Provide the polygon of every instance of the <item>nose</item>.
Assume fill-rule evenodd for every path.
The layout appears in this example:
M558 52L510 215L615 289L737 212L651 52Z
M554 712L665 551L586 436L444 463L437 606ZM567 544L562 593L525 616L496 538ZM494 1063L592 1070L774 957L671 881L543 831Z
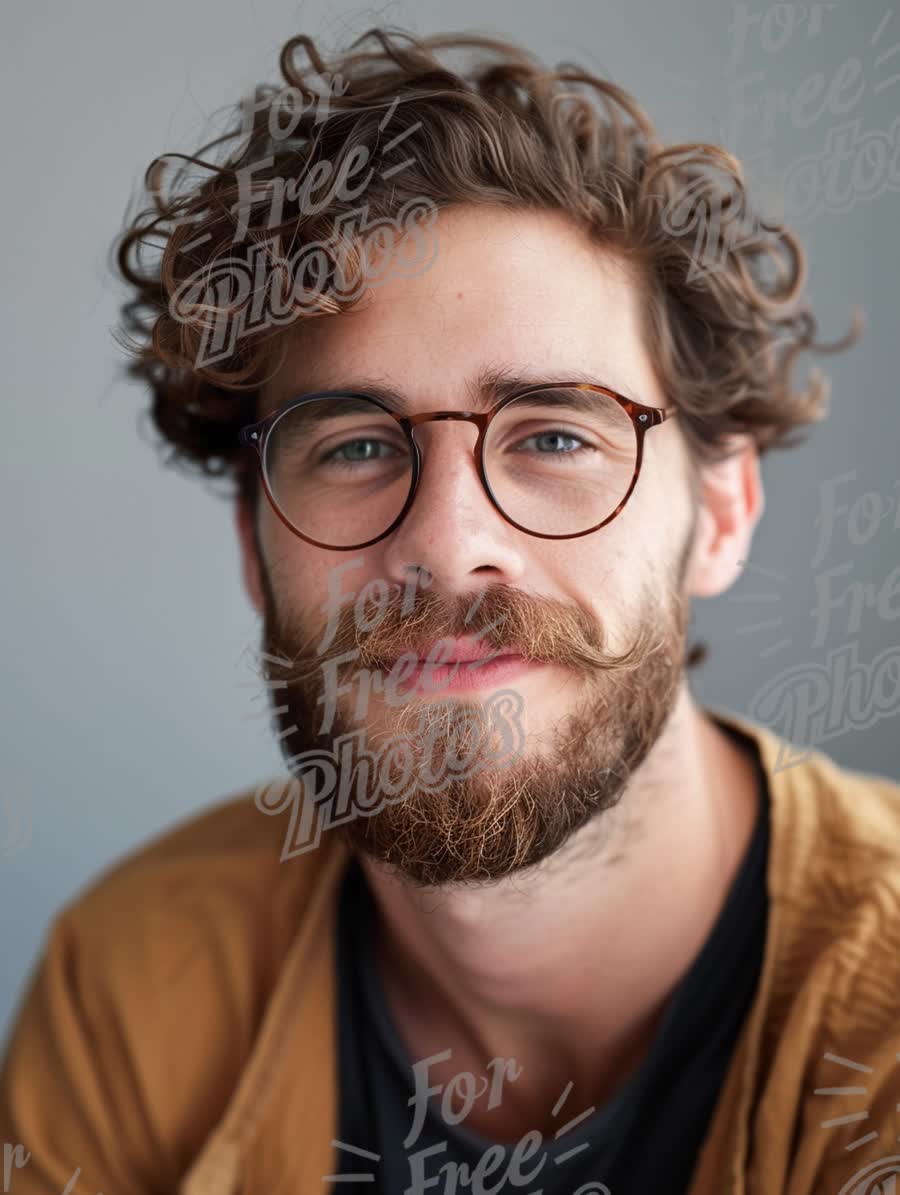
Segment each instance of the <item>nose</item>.
M512 527L492 504L482 484L475 454L478 427L465 421L434 420L414 428L413 435L421 454L422 466L413 503L399 527L382 541L385 576L402 584L413 569L427 569L436 587L450 593L483 588L488 583L514 584L522 577L525 567L525 534Z

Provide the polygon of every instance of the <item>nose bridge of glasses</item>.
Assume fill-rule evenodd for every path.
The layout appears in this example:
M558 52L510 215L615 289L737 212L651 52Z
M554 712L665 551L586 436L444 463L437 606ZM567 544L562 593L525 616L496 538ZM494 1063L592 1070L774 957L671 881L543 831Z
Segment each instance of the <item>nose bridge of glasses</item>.
M464 421L473 423L480 428L486 420L486 416L475 412L446 410L440 410L431 412L425 412L414 415L408 417L410 425L413 429L423 423L450 420Z
M473 447L473 451L476 456L487 426L488 414L466 411L440 410L439 411L425 412L408 417L413 437L417 442L416 431L422 426L432 422L451 421L467 422L476 428L477 434Z

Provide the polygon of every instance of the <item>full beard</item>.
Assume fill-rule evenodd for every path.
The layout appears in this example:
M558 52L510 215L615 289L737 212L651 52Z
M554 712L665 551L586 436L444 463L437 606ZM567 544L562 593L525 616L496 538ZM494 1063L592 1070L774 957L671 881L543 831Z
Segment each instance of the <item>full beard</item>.
M498 759L496 722L488 722L481 702L413 697L398 712L377 696L372 717L360 719L351 699L336 702L328 731L332 739L367 731L366 749L375 752L405 727L406 764L412 756L412 780L401 800L371 800L377 769L362 776L366 796L353 816L333 818L334 790L316 801L316 815L349 846L423 889L456 884L484 887L555 857L577 831L619 802L629 780L659 738L676 703L686 652L688 604L682 588L687 544L677 568L661 588L662 598L645 591L627 651L610 654L594 618L578 607L531 596L506 585L491 586L478 595L479 625L499 628L482 632L487 653L513 643L530 659L546 660L571 670L582 689L572 709L540 734L529 733L527 749L511 762ZM262 645L279 688L272 696L280 742L290 770L300 777L297 757L322 747L322 658L315 649L323 630L308 617L281 618L269 576L262 570L266 602ZM358 649L359 657L347 669L347 676L363 667L383 668L412 637L422 644L443 636L478 633L464 622L472 598L417 594L413 618L403 617L397 592L377 628L361 636L350 609L344 609L328 656ZM446 764L461 748L469 764L459 776ZM416 777L442 775L442 784L416 784ZM359 791L360 776L354 772L354 793Z

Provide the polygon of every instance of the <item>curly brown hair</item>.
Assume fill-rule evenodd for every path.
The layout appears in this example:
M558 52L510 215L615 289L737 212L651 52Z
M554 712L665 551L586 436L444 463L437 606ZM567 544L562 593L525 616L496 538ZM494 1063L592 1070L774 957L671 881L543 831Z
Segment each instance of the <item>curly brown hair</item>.
M355 194L312 205L298 181L348 174L370 150L396 147L404 168L374 172L362 198L372 221L390 217L423 195L438 208L464 203L564 212L593 239L628 263L638 286L642 328L662 389L683 414L679 422L695 466L727 455L730 435L749 433L760 452L796 444L798 430L824 416L829 384L815 369L806 388L792 389L789 375L798 352L837 352L859 337L858 316L848 336L832 345L816 343L816 320L800 296L807 268L799 241L781 224L763 222L750 206L739 160L722 148L698 142L664 147L643 110L624 89L568 63L549 71L523 48L488 37L452 34L419 39L399 30L371 29L337 59L326 64L309 36L295 36L280 51L280 71L287 86L261 85L255 92L251 124L245 129L241 111L230 130L192 155L164 155L150 163L144 182L153 199L126 228L114 253L134 296L121 309L130 374L150 385L154 425L177 462L233 478L242 501L256 502L256 465L239 446L238 429L256 418L259 390L284 359L292 322L347 309L337 288L320 287L312 302L305 298L276 326L245 327L214 363L198 364L198 354L214 318L244 316L255 294L222 295L220 264L258 261L263 250L274 272L290 273L288 250L325 241L339 219L361 206ZM715 269L697 270L696 249L701 232L720 254ZM441 61L444 51L479 51L475 63L460 71ZM206 151L236 140L242 143L225 160L205 161ZM167 190L163 187L168 157L185 158ZM140 250L154 238L161 239L161 253L147 265ZM190 165L209 172L202 182L190 179ZM187 291L202 301L184 304Z

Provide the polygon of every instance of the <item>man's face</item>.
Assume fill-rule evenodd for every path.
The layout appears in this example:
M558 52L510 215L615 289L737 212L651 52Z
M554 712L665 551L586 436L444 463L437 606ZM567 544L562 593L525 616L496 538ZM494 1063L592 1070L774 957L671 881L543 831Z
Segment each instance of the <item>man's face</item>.
M426 422L415 431L424 464L415 501L400 526L378 544L348 552L321 549L294 535L262 499L255 534L243 538L254 597L264 614L264 651L291 663L271 672L290 683L273 691L286 759L313 749L327 752L341 735L364 730L366 750L388 759L390 742L406 734L394 762L447 778L443 785L408 785L402 800L377 802L330 831L420 885L492 881L553 856L574 832L618 801L629 777L655 744L674 705L682 675L688 614L684 580L696 521L686 453L674 419L647 434L640 480L621 514L598 532L568 540L537 539L506 522L483 491L472 452L476 427L460 421ZM667 406L638 333L635 287L619 264L557 215L456 207L439 214L437 261L419 278L390 277L355 311L312 320L298 330L282 368L263 390L261 415L306 390L367 389L378 382L403 393L412 412L471 409L470 388L483 369L501 369L542 382L587 377L648 405ZM473 717L500 689L516 692L503 708L513 711L519 757L498 764L497 724ZM447 665L424 673L392 664L408 649L423 659L443 636L465 640L431 655ZM515 651L492 665L454 665L454 647L473 646L485 657ZM460 739L480 766L462 770L445 767ZM385 694L392 666L397 683Z

